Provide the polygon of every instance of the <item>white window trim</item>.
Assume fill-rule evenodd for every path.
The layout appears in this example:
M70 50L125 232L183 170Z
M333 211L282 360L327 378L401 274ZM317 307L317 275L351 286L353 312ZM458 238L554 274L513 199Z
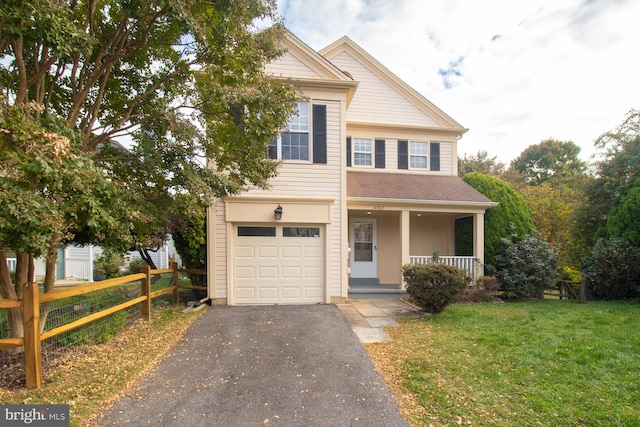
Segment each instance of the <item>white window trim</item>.
M277 159L274 160L289 163L303 163L305 164L312 163L312 156L313 152L312 143L313 145L311 128L312 118L312 105L310 101L297 101L298 110L300 104L307 104L307 117L306 130L293 130L289 129L290 120L287 124L286 128L283 132L294 134L306 134L308 137L308 159L284 159L282 155L282 133L279 133L276 138L276 153Z
M351 152L352 159L352 167L359 168L374 168L374 138L352 138L352 154ZM366 165L356 164L356 154L368 154L370 157L370 164ZM360 151L356 150L356 140L368 141L370 149L369 151Z
M409 169L425 171L429 171L429 166L430 142L424 141L410 141L408 149L409 153L408 164ZM412 148L413 144L426 144L426 154L412 154ZM412 157L420 157L425 158L425 167L416 167L412 166Z

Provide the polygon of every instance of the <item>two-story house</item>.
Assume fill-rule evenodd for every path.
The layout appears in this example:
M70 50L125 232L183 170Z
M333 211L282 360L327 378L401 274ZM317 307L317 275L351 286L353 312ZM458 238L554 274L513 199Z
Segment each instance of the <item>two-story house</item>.
M282 163L268 190L253 189L234 197L218 200L208 211L209 296L215 304L298 304L343 302L358 285L400 289L402 285L402 265L412 262L429 262L437 252L440 260L463 266L476 276L482 272L485 211L495 204L457 177L457 142L467 130L397 77L346 36L316 52L292 34L287 34L285 55L267 66L267 71L277 78L289 79L299 86L301 95L296 114L285 129L270 145L268 155ZM474 254L468 257L455 257L455 220L473 216L474 232Z

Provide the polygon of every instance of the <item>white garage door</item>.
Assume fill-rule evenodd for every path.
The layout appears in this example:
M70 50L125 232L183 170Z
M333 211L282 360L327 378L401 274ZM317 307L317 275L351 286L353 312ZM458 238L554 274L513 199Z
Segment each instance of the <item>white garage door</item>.
M316 226L283 225L273 226L242 226L234 227L234 273L233 288L235 304L307 304L324 302L324 227Z

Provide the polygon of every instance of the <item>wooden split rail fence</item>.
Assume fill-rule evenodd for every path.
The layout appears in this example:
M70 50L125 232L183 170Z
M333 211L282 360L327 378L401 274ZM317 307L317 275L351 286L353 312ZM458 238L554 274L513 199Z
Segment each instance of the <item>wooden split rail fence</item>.
M10 300L0 299L0 309L22 309L24 336L20 338L10 338L0 339L0 350L24 347L24 363L26 384L27 388L39 388L42 384L42 365L41 342L47 339L74 329L117 312L139 304L141 317L147 321L151 321L151 300L166 294L172 294L174 303L179 303L179 289L206 290L206 287L178 284L178 272L206 275L206 270L190 269L177 269L177 263L172 263L171 268L151 270L148 266L144 272L73 287L62 289L57 289L40 295L38 283L28 283L23 286L23 300ZM131 283L140 281L141 291L140 296L122 303L88 315L72 322L40 333L40 305L62 299L72 297ZM151 277L156 275L172 273L171 286L151 292Z

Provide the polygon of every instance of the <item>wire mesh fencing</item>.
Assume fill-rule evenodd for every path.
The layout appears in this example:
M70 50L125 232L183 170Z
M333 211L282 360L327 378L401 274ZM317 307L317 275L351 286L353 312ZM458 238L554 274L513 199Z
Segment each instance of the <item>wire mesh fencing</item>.
M140 280L133 282L80 294L40 304L40 320L43 333L80 320L86 317L140 297L142 290ZM139 318L141 311L139 303L106 316L45 339L41 341L41 355L43 370L73 348L77 349L83 346L105 343L117 335ZM0 350L1 373L0 378L0 387L11 387L25 385L25 376L24 355L19 348ZM151 275L151 293L173 287L171 272ZM13 335L9 313L9 309L0 309L0 339L9 338ZM170 292L157 296L150 301L152 306L172 304L173 294ZM207 293L203 290L181 289L179 293L182 302ZM184 284L187 279L183 278L178 280Z

